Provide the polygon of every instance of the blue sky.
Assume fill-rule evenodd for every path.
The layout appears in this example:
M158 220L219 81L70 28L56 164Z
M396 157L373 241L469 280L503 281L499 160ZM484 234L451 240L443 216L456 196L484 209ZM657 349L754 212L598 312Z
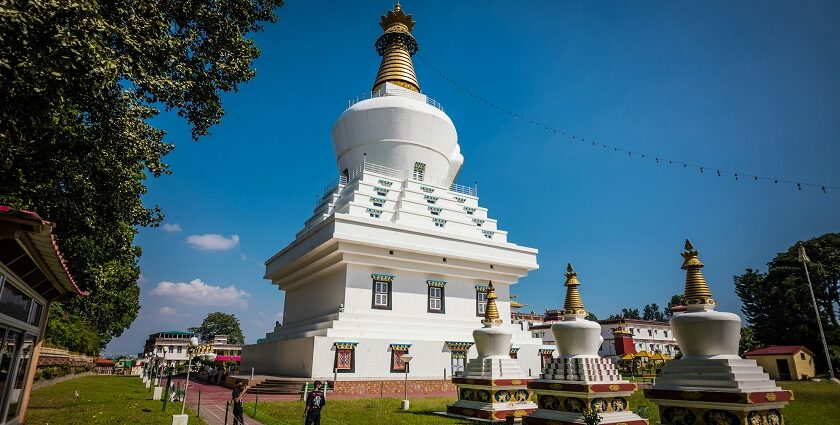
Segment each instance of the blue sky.
M418 21L414 31L424 59L467 88L514 111L586 138L712 167L703 173L573 143L506 115L456 90L419 59L414 62L423 92L440 102L455 123L465 161L459 179L463 184L480 183L480 202L514 243L539 248L539 268L513 288L530 311L562 304L565 263L575 263L586 307L600 316L653 302L663 305L683 287L680 253L684 238L692 238L706 265L705 274L722 310L740 312L731 277L749 267L764 269L766 261L798 240L840 230L840 190L827 192L716 176L713 167L840 186L840 55L839 2L649 2L501 2L403 1L403 7ZM108 353L138 353L148 333L197 325L209 311L231 312L240 318L248 343L264 335L282 315L283 294L263 278L263 262L290 242L311 213L317 193L337 175L329 129L352 97L369 92L380 60L372 46L381 31L377 19L393 4L388 1L320 2L291 1L279 11L279 22L254 37L263 54L256 62L257 76L237 92L223 96L226 115L210 136L192 143L186 126L170 113L153 120L177 147L167 158L174 174L150 181L146 203L162 205L169 229L141 229L137 242L142 246L141 313L132 327L108 346Z

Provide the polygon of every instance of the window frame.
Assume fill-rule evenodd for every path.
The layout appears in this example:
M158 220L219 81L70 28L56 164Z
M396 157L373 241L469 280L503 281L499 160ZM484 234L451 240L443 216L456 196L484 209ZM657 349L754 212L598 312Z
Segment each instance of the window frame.
M393 346L391 347L390 366L390 373L410 373L410 362L407 364L403 363L401 359L400 360L403 366L402 368L396 368L396 361L398 357L404 354L409 354L410 347L404 347L397 348Z
M476 288L476 317L484 317L485 314L487 301L486 296L486 289ZM480 299L481 295L479 294L483 294L483 301ZM485 308L479 308L482 304Z
M355 345L351 348L341 348L336 346L334 362L334 369L335 373L355 373ZM349 357L349 367L343 368L339 368L339 358L342 352L348 353Z
M372 290L372 298L371 305L372 309L387 310L392 310L392 288L393 280L389 281L379 278L373 277ZM385 294L387 301L385 305L377 304L376 300L377 294ZM377 283L385 284L388 292L377 292Z
M429 284L427 290L427 312L437 314L445 314L445 287L441 285L433 285ZM433 309L431 304L433 299L440 299L440 309ZM440 297L433 297L432 294L433 290L437 290L440 290Z

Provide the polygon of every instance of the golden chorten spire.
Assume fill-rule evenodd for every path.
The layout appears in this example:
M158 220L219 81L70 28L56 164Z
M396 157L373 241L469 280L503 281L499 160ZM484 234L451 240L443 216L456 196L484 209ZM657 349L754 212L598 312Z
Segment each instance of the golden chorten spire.
M378 54L383 57L373 86L372 91L376 92L384 83L389 82L419 93L420 87L415 72L411 58L418 50L418 45L411 33L415 23L411 16L404 13L398 1L394 8L385 15L381 16L380 24L384 33L377 39L375 46Z
M486 304L484 320L481 322L486 326L493 325L497 325L502 323L496 303L497 296L494 288L492 282L490 282L486 294Z
M700 269L705 266L698 258L699 251L695 250L689 239L685 240L685 250L681 255L684 259L681 269L686 270L686 277L684 294L687 305L707 305L712 306L716 304L712 297L710 290Z
M572 265L568 262L567 267L566 280L565 285L567 288L566 296L564 304L564 315L581 315L585 316L586 312L579 291L578 286L581 284L577 278L577 274L574 270Z

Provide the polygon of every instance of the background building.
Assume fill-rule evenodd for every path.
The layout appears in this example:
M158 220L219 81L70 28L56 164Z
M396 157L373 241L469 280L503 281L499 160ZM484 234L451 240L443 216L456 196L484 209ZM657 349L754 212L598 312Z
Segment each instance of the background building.
M754 359L769 375L772 380L804 380L809 379L815 376L815 367L813 357L814 354L807 348L803 346L770 346L749 351L744 354L747 359Z
M188 351L189 345L189 339L195 335L191 332L175 331L162 331L150 335L144 346L144 352L139 355L140 358L144 357L144 353L153 353L162 359L159 364L164 364L168 366L177 366L178 364L187 363L189 359ZM164 346L168 350L164 357L163 350Z
M598 320L602 328L602 335L604 341L599 352L599 356L615 358L620 354L616 351L615 328L623 328L632 339L633 348L636 352L645 351L652 353L660 352L665 355L673 357L678 353L678 345L668 322L652 321L633 319Z

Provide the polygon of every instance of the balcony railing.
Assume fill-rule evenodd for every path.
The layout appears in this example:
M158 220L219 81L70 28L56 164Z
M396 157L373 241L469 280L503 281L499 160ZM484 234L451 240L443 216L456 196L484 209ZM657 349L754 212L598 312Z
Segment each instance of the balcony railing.
M424 102L444 112L444 110L441 104L433 99L425 95L406 89L390 87L387 90L381 89L375 92L371 92L352 98L348 99L348 108L353 105L361 101L373 98L388 96L399 96L411 98L420 101Z
M452 183L445 179L438 179L430 176L418 175L412 172L392 168L368 162L364 162L348 172L347 176L341 175L328 184L321 193L316 201L316 208L320 207L326 199L342 188L348 183L354 181L360 177L366 172L375 173L383 176L401 180L408 180L437 186L447 188L452 192L466 195L474 197L478 197L477 186L466 186Z

